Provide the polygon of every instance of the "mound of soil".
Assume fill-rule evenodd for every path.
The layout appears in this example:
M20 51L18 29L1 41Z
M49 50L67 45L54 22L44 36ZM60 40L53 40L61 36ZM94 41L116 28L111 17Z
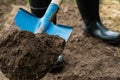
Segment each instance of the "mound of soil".
M60 55L60 52L61 54L64 48L65 42L65 41L57 36L50 36L46 34L40 34L34 35L33 33L24 31L19 31L15 29L14 29L6 34L4 32L0 39L0 67L2 72L11 80L38 80L42 78L49 70L54 64L57 59L58 55ZM6 36L4 35L8 35Z

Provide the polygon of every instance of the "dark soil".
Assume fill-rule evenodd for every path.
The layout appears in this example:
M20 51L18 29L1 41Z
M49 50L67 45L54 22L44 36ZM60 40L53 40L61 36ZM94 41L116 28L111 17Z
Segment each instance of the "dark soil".
M61 6L59 13L58 11L57 20L58 20L57 23L59 24L73 26L74 28L73 32L68 42L67 43L65 48L63 52L65 63L64 69L59 73L55 74L47 73L47 75L40 80L120 80L120 46L115 46L109 45L100 40L97 39L92 37L85 34L84 33L81 28L82 24L82 20L80 15L76 4L74 1L75 0L65 0ZM101 17L103 21L101 22L105 23L106 27L111 29L114 30L120 31L119 24L120 24L119 9L116 9L120 7L116 5L116 0L104 0L107 1L112 1L114 2L114 6L113 7L113 3L111 4L107 3L103 5L102 5L104 9L99 12L105 15L101 16ZM0 80L6 80L1 73L0 77L3 77ZM6 19L4 20L2 19L0 20L4 22ZM27 6L25 5L25 7L29 7ZM112 20L111 17L108 16L112 16ZM6 10L9 9L8 7ZM117 19L118 21L115 20ZM114 7L115 5L116 7ZM107 20L106 18L107 16ZM4 36L6 36L5 34ZM54 50L56 50L55 48ZM29 11L29 8L28 9Z
M0 45L0 67L2 72L11 80L38 80L45 76L46 72L47 73L57 60L58 55L63 51L65 45L65 41L57 36L50 36L46 34L40 34L34 35L33 33L24 31L19 31L15 29L11 29L13 30L9 31L6 37L4 36L1 38ZM6 34L2 34L4 35Z

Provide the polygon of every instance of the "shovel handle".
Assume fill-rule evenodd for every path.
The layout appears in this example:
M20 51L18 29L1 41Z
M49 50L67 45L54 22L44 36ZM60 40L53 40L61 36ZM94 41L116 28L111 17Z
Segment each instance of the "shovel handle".
M43 22L49 21L50 21L50 20L56 13L59 9L60 5L61 4L63 0L52 0L50 6L49 4L48 8L45 13L43 17L43 21L44 20Z
M46 32L50 26L50 23L49 25L50 21L57 12L59 9L60 3L61 5L62 0L52 0L51 3L48 8L46 12L45 11L45 15L42 17L41 21L42 20L40 27L38 27L35 33L39 33Z
M59 7L62 2L62 0L52 0L51 3L57 4Z

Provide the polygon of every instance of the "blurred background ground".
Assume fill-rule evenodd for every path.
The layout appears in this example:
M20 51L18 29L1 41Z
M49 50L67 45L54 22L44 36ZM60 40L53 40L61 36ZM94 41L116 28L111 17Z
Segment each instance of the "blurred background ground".
M108 45L101 41L97 39L85 35L81 29L82 20L79 13L77 6L75 1L69 0L65 0L62 5L57 17L58 19L57 23L72 26L74 27L74 30L72 34L70 39L66 45L66 47L63 53L65 60L65 66L63 70L59 73L55 74L48 73L42 80L80 80L81 78L81 76L88 76L82 79L84 80L88 80L85 78L90 77L97 78L96 80L99 78L97 77L102 77L106 80L107 80L106 77L109 77L108 80L114 80L114 78L119 78L120 76L120 67L119 69L120 63L120 47L118 46L113 47L113 46ZM106 26L108 28L112 30L119 31L120 33L120 4L119 0L103 0L101 3L100 7L100 11L101 19ZM1 4L0 11L0 30L2 30L2 27L5 27L5 29L8 29L19 7L23 7L23 8L28 10L29 12L29 5L25 3L27 2L24 0L2 0L4 1L0 1L0 6ZM1 72L0 74L0 80L8 80Z

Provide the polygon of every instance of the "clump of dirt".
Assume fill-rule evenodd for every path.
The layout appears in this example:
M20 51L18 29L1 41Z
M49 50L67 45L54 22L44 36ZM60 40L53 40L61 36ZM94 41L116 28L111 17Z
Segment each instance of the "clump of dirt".
M11 80L38 80L45 76L45 75L54 64L57 59L58 55L60 55L62 52L64 48L65 42L62 38L60 38L57 36L52 36L45 34L40 34L34 35L33 33L24 31L19 31L15 29L13 29L7 34L5 34L5 32L4 31L0 34L4 34L0 39L0 67L2 72ZM8 36L3 36L5 35L7 35Z

